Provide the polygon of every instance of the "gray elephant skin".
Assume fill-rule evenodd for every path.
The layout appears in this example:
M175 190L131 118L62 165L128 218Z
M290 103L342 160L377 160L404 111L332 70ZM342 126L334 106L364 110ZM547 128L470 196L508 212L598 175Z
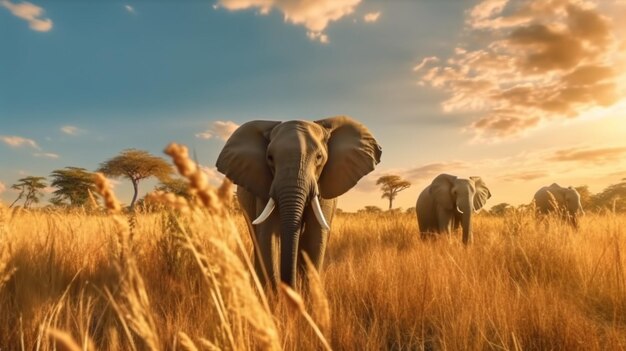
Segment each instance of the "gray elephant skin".
M549 186L542 187L534 195L534 202L537 215L541 217L550 214L554 214L565 220L573 226L577 228L579 215L584 214L579 193L572 187L563 187L555 183L554 183Z
M246 123L239 127L227 141L216 162L217 169L237 185L237 197L247 219L255 247L254 263L256 272L263 285L269 284L275 289L277 281L277 269L281 281L295 288L297 274L305 274L307 267L301 255L306 254L317 270L321 269L331 224L336 207L336 198L349 190L365 175L372 171L380 161L382 150L369 130L362 124L348 117L340 116L314 121L295 120L286 122L257 120Z
M463 229L462 242L468 245L472 240L472 220L473 214L482 208L491 196L490 192L485 183L480 177L470 177L466 179L447 174L439 174L419 195L416 205L416 211L419 228L423 238L435 233L444 233L451 234L452 230L457 230L460 224Z

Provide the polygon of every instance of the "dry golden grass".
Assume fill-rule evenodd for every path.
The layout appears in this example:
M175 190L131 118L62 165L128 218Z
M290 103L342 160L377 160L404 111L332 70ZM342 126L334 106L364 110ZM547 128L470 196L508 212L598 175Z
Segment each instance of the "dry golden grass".
M0 350L135 350L158 349L207 350L317 350L327 348L342 350L420 349L429 350L598 350L621 349L626 345L626 288L622 247L626 246L626 217L609 214L585 216L577 233L557 221L537 224L529 214L511 213L504 217L476 216L474 245L464 248L458 236L431 241L420 240L413 214L378 214L340 215L335 220L322 276L312 275L305 297L285 288L278 296L261 292L249 260L250 242L243 217L228 212L229 192L200 184L195 190L206 193L193 203L163 194L152 195L152 200L173 206L172 210L134 215L13 211L0 207Z

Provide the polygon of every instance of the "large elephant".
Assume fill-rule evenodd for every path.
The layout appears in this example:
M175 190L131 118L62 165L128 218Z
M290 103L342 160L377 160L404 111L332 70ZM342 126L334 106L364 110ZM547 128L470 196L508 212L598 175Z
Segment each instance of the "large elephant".
M349 190L365 175L372 171L380 161L382 151L374 137L365 126L348 117L339 116L316 121L251 121L240 126L227 141L217 160L217 169L238 185L237 195L251 228L251 234L255 242L255 271L264 285L268 281L274 288L277 281L275 265L277 246L280 245L279 272L281 281L295 287L297 271L303 273L307 270L301 253L306 253L318 271L322 264L330 227L336 207L336 198Z
M579 193L572 187L562 187L554 182L552 185L540 188L534 195L534 201L537 214L541 216L544 216L550 213L556 214L576 228L578 227L578 214L584 214Z
M440 174L422 191L417 200L416 211L420 231L424 236L433 233L450 233L461 225L463 229L463 235L462 239L464 244L470 243L472 239L472 219L473 213L481 209L492 195L481 177L472 177L464 179L448 174Z

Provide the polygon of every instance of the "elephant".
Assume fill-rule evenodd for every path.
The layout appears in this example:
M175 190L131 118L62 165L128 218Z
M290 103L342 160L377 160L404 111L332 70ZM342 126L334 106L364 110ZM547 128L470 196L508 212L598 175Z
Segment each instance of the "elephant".
M562 187L556 183L554 183L549 186L544 186L537 191L534 196L534 202L537 216L544 216L554 212L561 218L565 220L573 226L573 227L578 228L578 216L584 213L581 202L579 193L572 187Z
M472 240L472 215L483 207L491 194L485 182L479 177L470 177L466 179L447 174L441 174L433 179L432 183L421 192L416 202L416 212L419 228L423 237L433 233L450 233L461 225L463 229L462 242L468 245Z
M368 128L348 116L337 116L315 121L294 120L285 122L261 120L251 121L239 126L226 142L218 157L216 164L218 170L237 185L237 197L246 218L255 247L254 267L261 284L275 288L278 283L275 264L278 259L280 281L295 288L297 275L302 274L306 277L307 266L303 259L303 254L307 255L317 270L321 268L338 197L353 187L362 177L371 172L380 161L382 149ZM279 258L275 257L279 250Z

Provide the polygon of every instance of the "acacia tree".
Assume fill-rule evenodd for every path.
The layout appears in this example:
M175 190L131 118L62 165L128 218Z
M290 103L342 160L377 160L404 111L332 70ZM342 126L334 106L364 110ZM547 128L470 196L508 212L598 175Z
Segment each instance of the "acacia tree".
M380 177L375 184L381 186L382 195L381 198L387 198L389 201L389 210L393 209L392 208L393 202L399 192L404 190L410 187L411 183L397 175L388 175Z
M138 196L139 182L144 179L151 177L155 177L162 181L168 180L172 172L172 167L162 158L152 155L146 151L134 149L127 149L122 151L119 155L100 164L98 171L108 176L115 178L124 177L129 179L133 186L134 194L130 206L131 210L133 209Z
M54 196L49 201L55 205L83 206L89 201L89 192L95 192L94 175L83 168L75 167L67 167L63 169L54 170L51 174L52 179L51 186L58 188L53 193Z
M619 182L619 183L610 185L601 192L593 196L593 202L601 209L607 209L612 211L621 212L626 212L626 177Z
M189 183L185 180L181 178L170 178L161 181L155 188L155 190L168 192L185 198L190 199L191 197L189 193Z
M23 198L25 199L24 202L23 207L27 209L34 203L38 203L43 195L42 191L47 185L45 182L45 177L29 176L19 179L18 178L18 182L12 185L11 188L20 191L17 198L9 207L10 208L14 206L17 202Z

